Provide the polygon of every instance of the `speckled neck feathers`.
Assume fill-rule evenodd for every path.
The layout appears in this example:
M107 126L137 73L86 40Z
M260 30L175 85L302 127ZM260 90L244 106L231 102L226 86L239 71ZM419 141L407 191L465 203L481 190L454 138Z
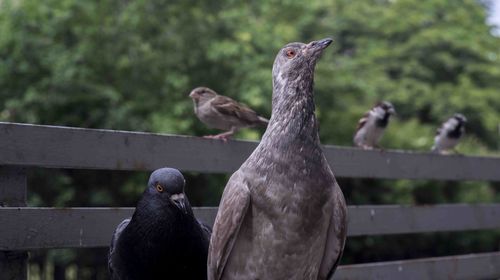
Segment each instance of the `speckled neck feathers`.
M314 112L315 108L313 90L313 72L306 71L301 73L297 73L294 80L286 79L279 73L274 77L273 82L272 116L269 123L268 128L263 137L262 142L273 142L273 146L277 148L280 147L285 148L295 143L303 145L305 143L315 144L319 145L319 140L317 122ZM281 141L272 141L279 137Z

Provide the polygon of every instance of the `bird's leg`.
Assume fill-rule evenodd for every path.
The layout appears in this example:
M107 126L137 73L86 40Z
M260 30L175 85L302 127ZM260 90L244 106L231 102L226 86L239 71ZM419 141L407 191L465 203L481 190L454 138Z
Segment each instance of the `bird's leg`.
M442 150L438 152L442 155L449 155L451 152L448 150Z
M385 153L385 148L379 145L380 144L375 144L374 147L375 148L379 150L379 151L383 153L384 151Z
M219 139L225 141L223 142L227 142L227 140L231 138L231 137L237 130L237 128L233 127L229 130L229 131L215 135L203 136L206 138L215 139Z

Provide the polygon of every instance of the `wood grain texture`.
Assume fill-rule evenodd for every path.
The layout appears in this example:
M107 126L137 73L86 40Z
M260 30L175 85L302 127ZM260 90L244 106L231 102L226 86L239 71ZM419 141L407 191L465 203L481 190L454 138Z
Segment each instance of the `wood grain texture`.
M416 280L429 279L442 279L465 280L488 279L498 279L500 275L500 252L464 255L397 261L360 264L340 266L331 280L392 279Z
M70 248L105 247L109 245L112 233L117 225L124 219L131 216L134 208L12 208L0 208L0 223L5 230L0 231L0 250L12 250L46 248ZM446 205L415 207L407 206L352 206L348 208L349 215L348 236L377 235L466 230L493 229L500 228L500 204L482 204L478 205L454 204ZM216 215L217 208L213 207L194 208L195 215L205 223L212 225Z
M500 228L500 204L441 204L432 206L410 206L394 205L372 206L349 206L349 221L348 232L349 236L416 233L445 231L455 231L485 229L493 229Z
M27 188L27 180L26 171L23 167L0 166L0 210L3 210L7 206L14 206L21 207L26 206ZM27 279L28 275L28 253L25 251L7 251L0 247L0 279L13 280L20 280ZM2 227L2 231L9 231L3 225Z
M26 206L27 200L27 180L26 169L22 167L2 166L0 164L0 207L8 206L13 207L22 207Z
M235 171L256 147L257 142L233 140L226 143L221 141L188 136L164 135L148 133L76 128L9 123L0 123L0 165L15 165L60 168L119 170L151 170L166 166L174 167L184 171L192 171L210 173L229 173ZM354 148L330 146L324 146L326 156L336 175L340 177L405 179L470 180L500 181L500 158L453 155L441 155L428 153L401 151L383 151L375 150L367 151Z

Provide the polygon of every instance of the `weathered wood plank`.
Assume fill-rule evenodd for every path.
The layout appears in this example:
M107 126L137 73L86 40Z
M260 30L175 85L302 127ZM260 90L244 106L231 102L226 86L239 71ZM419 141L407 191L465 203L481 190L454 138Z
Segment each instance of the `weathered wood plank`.
M350 236L416 233L442 231L452 231L500 228L500 204L441 204L432 206L413 206L393 205L371 206L349 206L349 224L348 228Z
M5 230L0 231L0 250L47 248L83 247L102 247L108 245L112 232L118 223L132 214L134 208L10 208L2 208L0 212L0 223ZM349 206L349 236L412 233L488 229L500 228L500 204L491 204L473 205L457 204L419 207L401 206ZM212 226L218 208L212 207L194 209L196 217Z
M27 182L26 170L21 167L16 167L0 166L0 210L7 206L14 207L21 207L26 206ZM1 279L11 280L20 280L27 279L28 255L26 251L14 251L7 251L0 247L0 271ZM2 224L2 231L8 230Z
M26 206L27 196L27 181L26 170L21 167L0 166L0 207L22 207Z
M480 279L496 279L500 278L500 252L494 252L492 253L485 253L442 257L396 261L350 265L340 266L332 279L336 280L379 279L401 279L410 280L433 279L475 280Z
M175 167L182 170L212 173L227 173L236 170L254 149L258 143L246 141L231 141L227 143L220 141L187 136L165 135L146 133L75 128L8 123L0 123L0 165L16 165L61 168L120 170L151 170L165 166ZM365 151L354 148L324 146L325 153L337 176L344 177L411 179L465 180L481 180L500 181L500 158L487 157L445 156L427 153L395 151Z

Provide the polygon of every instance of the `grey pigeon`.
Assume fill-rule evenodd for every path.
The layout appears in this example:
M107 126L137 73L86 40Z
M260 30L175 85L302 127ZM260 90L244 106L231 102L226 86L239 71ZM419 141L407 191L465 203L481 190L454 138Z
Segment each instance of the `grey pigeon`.
M244 104L238 102L228 97L218 94L210 88L204 87L199 87L192 90L189 96L192 98L194 105L194 111L196 115L203 123L212 128L216 128L222 130L226 130L226 132L216 135L204 136L207 138L221 139L225 141L233 135L238 129L247 127L264 126L268 125L268 120L260 116L254 111Z
M450 150L454 149L459 142L462 137L465 133L465 125L467 121L465 116L457 113L446 121L442 125L437 131L434 141L434 145L431 150L436 153L446 153Z
M391 103L386 101L383 101L378 103L360 119L354 137L354 144L359 147L366 149L371 149L377 146L390 120L390 116L396 114L394 107Z
M109 272L112 280L137 279L206 279L208 246L211 231L209 227L204 225L195 218L184 191L185 179L178 170L170 168L163 168L155 171L151 174L147 187L138 203L135 211L131 219L127 219L120 223L114 233L111 243L108 261Z
M326 279L334 273L343 251L346 237L347 212L344 197L328 164L320 145L313 92L313 79L316 62L322 52L332 41L330 38L306 43L291 43L282 48L277 55L273 67L273 84L272 117L259 145L239 169L231 176L224 190L215 222L209 250L208 265L208 278L212 280L219 279Z

